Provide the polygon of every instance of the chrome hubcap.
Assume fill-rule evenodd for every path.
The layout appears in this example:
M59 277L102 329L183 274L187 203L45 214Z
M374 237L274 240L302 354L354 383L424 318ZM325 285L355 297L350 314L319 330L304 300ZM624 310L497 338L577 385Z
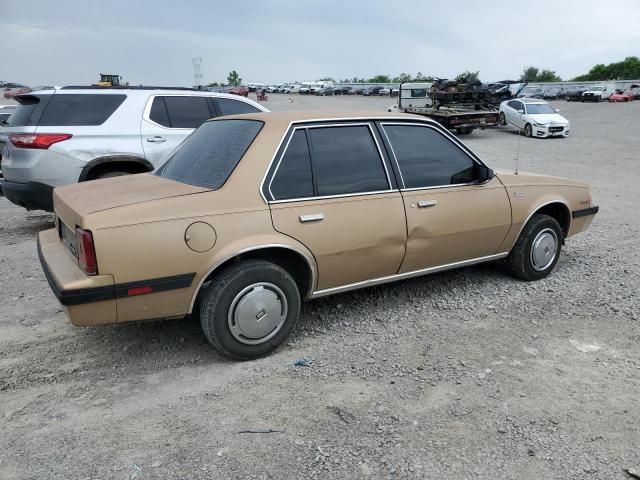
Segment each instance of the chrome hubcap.
M548 228L539 232L532 243L530 258L533 269L537 271L544 271L552 264L556 256L558 248L558 237L556 233L553 229Z
M272 283L260 282L247 287L237 294L231 304L228 314L228 326L235 339L245 344L253 345L263 343L275 336L285 323L288 311L287 299L281 289Z

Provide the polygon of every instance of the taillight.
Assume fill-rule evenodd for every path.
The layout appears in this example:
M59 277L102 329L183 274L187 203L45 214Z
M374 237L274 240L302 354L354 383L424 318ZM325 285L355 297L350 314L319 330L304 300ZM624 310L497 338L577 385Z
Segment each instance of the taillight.
M16 148L37 149L47 149L52 145L56 143L70 139L73 135L69 134L60 134L38 133L36 134L13 134L9 136L9 139Z
M78 254L78 262L80 267L89 275L96 275L98 271L96 254L92 235L91 231L82 229L78 227L76 230L76 242Z

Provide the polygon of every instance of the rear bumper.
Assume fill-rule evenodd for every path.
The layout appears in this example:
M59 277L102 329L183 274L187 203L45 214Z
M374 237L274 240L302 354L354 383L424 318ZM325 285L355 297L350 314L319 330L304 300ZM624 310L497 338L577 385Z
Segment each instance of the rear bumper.
M80 326L116 323L117 319L113 277L109 275L87 276L78 266L71 254L60 240L56 229L51 229L39 233L37 242L38 254L45 276L55 296L63 306L66 314L72 324Z
M29 210L45 210L51 212L53 211L53 200L52 198L53 190L52 186L35 182L21 183L7 181L6 179L0 179L0 189L5 197L13 203Z

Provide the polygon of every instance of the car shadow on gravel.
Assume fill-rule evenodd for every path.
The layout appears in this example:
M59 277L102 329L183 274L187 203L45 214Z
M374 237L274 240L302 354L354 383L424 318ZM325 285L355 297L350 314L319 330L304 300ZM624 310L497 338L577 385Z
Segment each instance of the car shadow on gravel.
M12 219L18 221L3 221L0 227L0 238L14 238L35 237L38 232L49 229L54 228L54 218L53 214L45 213L37 214L28 215Z
M328 331L339 332L345 319L353 324L368 322L383 306L387 315L397 311L400 317L403 309L412 305L417 300L435 303L452 302L458 294L451 292L452 288L469 290L468 294L480 288L498 288L500 284L509 278L498 263L493 263L460 269L317 299L303 304L297 327L280 351L286 350L300 341L304 337L319 337ZM197 364L202 365L232 362L221 355L209 344L202 331L199 320L196 316L189 316L183 319L125 323L120 325L81 328L73 338L73 349L82 356L87 356L97 363L108 362L107 368L126 368L146 372Z

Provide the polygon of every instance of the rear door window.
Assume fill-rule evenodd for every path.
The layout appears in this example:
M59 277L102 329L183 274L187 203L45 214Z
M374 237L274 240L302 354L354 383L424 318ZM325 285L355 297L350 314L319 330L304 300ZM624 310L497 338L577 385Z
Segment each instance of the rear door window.
M261 110L250 104L242 101L225 98L216 98L214 101L216 102L222 116L229 115L260 112Z
M183 142L162 167L157 170L155 174L161 177L196 186L208 188L214 190L222 187L262 128L263 123L255 120L231 120L218 120L207 122L202 125Z
M171 126L163 97L155 97L153 100L149 115L149 119L162 126L170 128Z
M170 124L172 128L196 128L203 124L208 119L214 116L210 111L206 97L198 96L164 96L164 100Z
M53 95L47 106L41 116L38 126L93 126L103 124L125 100L126 95L118 94L64 94L58 93Z
M317 195L321 196L349 194L388 190L390 188L381 157L369 126L365 125L345 126L314 128L309 129L314 167L316 175Z

